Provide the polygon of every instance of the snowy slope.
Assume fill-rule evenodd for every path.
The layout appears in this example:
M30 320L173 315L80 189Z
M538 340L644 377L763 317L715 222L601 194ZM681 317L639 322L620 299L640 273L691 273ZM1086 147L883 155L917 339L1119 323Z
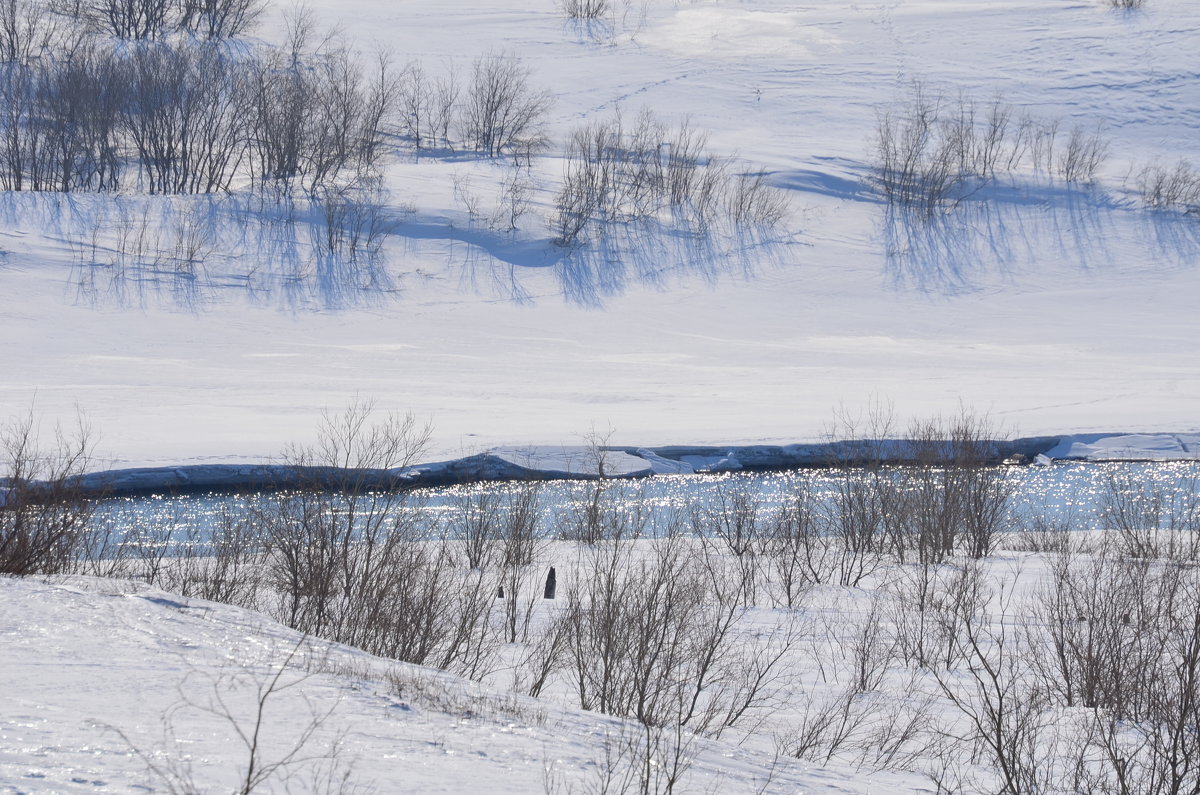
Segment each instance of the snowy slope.
M51 583L0 577L0 671L0 793L85 793L163 791L189 781L200 792L236 791L251 755L237 733L253 734L257 701L283 667L276 689L265 697L258 759L270 766L299 751L256 792L565 792L595 784L606 737L619 737L624 724L611 718L509 695L436 671L381 660L350 649L303 643L298 635L256 614L216 603L191 600L131 582L79 578ZM772 766L772 754L715 742L702 744L686 780L688 791L754 792L769 782L772 792L868 792L872 787L851 773L808 767L795 759ZM887 774L877 780L896 782L916 779ZM543 789L548 780L561 789Z
M514 5L493 0L378 2L318 3L317 14L367 49L376 44L434 70L493 50L519 54L555 97L549 131L558 148L578 122L648 107L667 120L689 117L714 149L765 169L793 203L785 234L746 249L726 240L709 247L671 235L632 236L613 256L554 248L544 221L561 165L555 148L534 166L540 192L517 232L508 235L468 216L455 181L487 210L505 166L471 159L397 156L387 170L397 215L387 290L306 284L292 290L224 234L196 280L81 287L71 237L108 224L95 196L64 202L6 197L0 269L0 416L35 407L47 416L70 416L78 405L102 434L100 456L116 466L264 458L310 433L322 407L341 408L356 394L435 421L437 458L459 457L498 445L574 445L592 427L613 428L611 443L636 446L814 441L839 404L856 410L874 397L892 401L900 417L955 411L961 405L988 412L1014 434L1197 430L1200 226L1194 218L1148 213L1131 196L1132 174L1145 163L1199 158L1200 90L1193 53L1200 29L1200 7L1189 0L1149 0L1141 13L1114 12L1103 2L896 0L889 2L633 2L609 28L588 32L564 23L552 0ZM987 102L995 94L1038 117L1105 126L1113 150L1094 191L1027 176L995 187L931 225L892 224L865 186L876 112L900 100L912 80ZM279 28L277 8L259 33L269 39Z

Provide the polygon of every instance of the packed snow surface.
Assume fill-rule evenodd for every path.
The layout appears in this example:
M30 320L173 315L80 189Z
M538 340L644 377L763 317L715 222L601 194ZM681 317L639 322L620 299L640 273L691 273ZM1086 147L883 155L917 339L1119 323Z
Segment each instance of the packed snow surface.
M313 5L320 24L339 27L364 52L378 46L435 73L493 51L519 55L555 99L546 125L552 147L532 165L533 204L511 233L488 222L508 162L417 153L403 144L386 167L395 225L385 274L375 281L310 273L304 261L281 262L251 203L237 197L193 198L5 195L0 226L0 417L34 409L48 420L84 412L101 437L97 455L111 467L262 460L311 435L322 409L338 410L357 395L434 421L434 460L463 457L499 446L562 446L598 428L613 445L784 443L817 440L839 406L857 413L873 399L889 401L902 419L972 408L1019 435L1086 433L1196 433L1197 429L1200 225L1194 215L1148 211L1132 190L1142 166L1199 160L1200 87L1194 55L1200 24L1200 5L1190 0L1149 0L1140 12L1120 13L1104 2L893 0L886 2L619 2L612 18L591 27L567 23L554 2L320 0ZM792 208L782 231L748 241L636 229L571 250L554 246L547 225L568 134L583 121L607 119L618 109L629 119L645 107L670 124L687 117L714 153L738 157L788 196ZM900 104L914 79L941 93L987 102L997 95L1032 117L1101 128L1112 144L1095 186L1071 185L1030 172L1004 178L927 224L890 217L868 186L876 114ZM122 271L81 265L92 242L109 251L122 219L133 218L169 248L174 223L216 203L208 257L192 278L145 266ZM278 41L284 4L275 4L255 35Z

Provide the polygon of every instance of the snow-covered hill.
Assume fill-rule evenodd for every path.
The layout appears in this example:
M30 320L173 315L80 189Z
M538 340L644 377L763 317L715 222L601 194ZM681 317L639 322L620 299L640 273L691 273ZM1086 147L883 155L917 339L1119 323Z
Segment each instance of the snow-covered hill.
M511 793L593 791L606 773L606 751L616 767L620 738L636 736L635 724L494 690L435 670L378 659L352 649L306 639L257 614L220 604L185 598L129 581L77 578L55 581L0 578L0 671L0 793L236 792L245 782L252 760L264 775L258 792ZM770 751L697 740L686 791L867 792L873 787L847 770L812 769L798 760L775 761ZM882 774L871 781L917 781L901 774Z

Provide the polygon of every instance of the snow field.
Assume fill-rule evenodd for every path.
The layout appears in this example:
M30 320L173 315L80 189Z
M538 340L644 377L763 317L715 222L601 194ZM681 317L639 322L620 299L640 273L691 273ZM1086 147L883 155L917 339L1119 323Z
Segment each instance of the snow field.
M507 166L471 157L420 155L402 145L388 161L386 183L398 225L388 241L386 278L372 286L305 277L295 282L272 246L282 232L237 199L218 199L208 258L193 280L131 269L126 285L109 286L107 266L89 275L74 266L92 229L113 230L116 205L138 220L146 207L165 248L173 246L170 217L199 199L10 196L0 334L24 344L4 347L0 404L7 416L33 405L48 417L69 418L79 406L103 434L102 457L116 465L265 459L313 427L321 408L342 408L357 394L435 419L440 458L501 446L572 444L593 425L615 428L615 444L790 442L816 439L834 407L885 396L902 416L927 416L965 404L1003 419L1018 434L1194 430L1197 230L1191 218L1142 210L1130 192L1140 165L1191 157L1200 96L1187 55L1197 27L1196 7L1181 0L1157 0L1137 14L1116 13L1103 4L913 2L869 6L847 3L622 3L608 34L591 35L564 22L551 2L519 9L495 2L316 5L319 22L338 26L365 52L377 44L434 72L494 50L518 54L555 99L547 128L553 147L534 161L532 206L511 234L486 224ZM713 151L765 169L793 206L785 235L743 250L735 240L698 241L656 230L615 230L611 246L565 251L550 244L547 223L565 139L579 123L608 118L618 105L629 118L646 106L667 122L687 117ZM916 78L938 91L986 102L996 95L1039 118L1104 127L1113 147L1095 188L1071 188L1027 175L980 195L928 226L889 221L866 186L876 113L899 103ZM273 7L258 33L275 39L283 9ZM483 208L472 218L463 196Z

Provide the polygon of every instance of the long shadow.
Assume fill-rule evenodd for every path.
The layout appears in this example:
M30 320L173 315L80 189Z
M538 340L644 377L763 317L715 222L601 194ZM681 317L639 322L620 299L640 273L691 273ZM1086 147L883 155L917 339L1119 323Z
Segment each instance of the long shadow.
M70 260L69 299L91 305L138 307L165 305L194 312L238 296L254 304L292 311L344 309L393 301L405 286L388 256L431 240L446 243L452 272L457 269L459 290L519 303L533 302L525 277L535 271L552 272L563 300L575 305L598 307L635 286L666 291L685 283L715 284L722 278L753 279L763 268L777 263L789 239L757 229L733 228L729 223L701 226L686 218L644 220L596 225L585 245L558 247L548 236L531 237L439 217L422 217L385 207L381 196L364 195L350 200L294 199L246 194L210 196L119 196L92 194L0 194L0 222L14 230L25 228L61 245Z
M764 267L779 267L782 262L781 252L790 240L760 229L742 228L695 228L680 224L665 226L655 220L600 225L587 244L572 249L554 269L564 296L569 303L598 308L635 286L666 291L681 283L697 282L712 287L723 278L754 279Z
M931 215L892 206L883 208L877 224L877 237L883 250L884 272L894 288L943 295L967 293L1014 281L1019 275L1036 268L1064 266L1079 273L1101 273L1114 268L1145 267L1148 272L1173 266L1184 267L1195 262L1200 251L1200 225L1183 216L1118 205L1101 192L1053 186L1023 187L1006 186ZM1115 237L1128 239L1125 227L1142 241L1139 252L1145 252L1145 259L1135 263L1121 262L1110 246Z

